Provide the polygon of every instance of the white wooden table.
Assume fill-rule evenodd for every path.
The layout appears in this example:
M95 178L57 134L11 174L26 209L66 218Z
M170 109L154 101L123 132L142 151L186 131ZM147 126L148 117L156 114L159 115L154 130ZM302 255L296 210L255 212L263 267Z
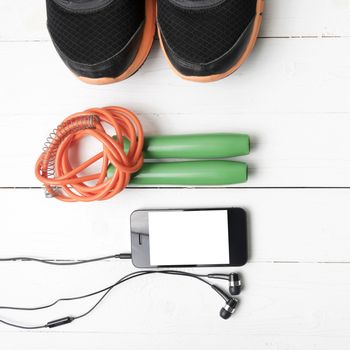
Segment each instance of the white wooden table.
M223 321L217 316L222 303L211 290L192 280L163 277L155 277L134 281L114 291L91 316L56 330L27 332L0 326L0 347L5 350L70 349L229 349L350 349L350 52L350 0L267 0L263 29L255 50L246 64L230 78L214 84L200 85L179 80L168 68L156 42L148 60L139 73L123 83L101 87L85 85L75 79L60 60L49 39L45 26L44 0L0 0L0 209L0 257L23 255L73 260L129 251L129 215L134 209L144 208L242 206L249 211L250 241L250 261L240 270L243 274L245 287L239 311L230 321ZM248 184L229 188L128 189L111 201L88 204L66 204L44 198L43 191L33 174L33 167L46 136L65 116L89 107L120 104L135 111L141 118L147 134L166 134L225 131L247 132L253 136L253 150L249 158L251 175ZM76 267L53 267L27 262L0 263L0 304L35 305L51 301L60 296L70 296L104 287L134 269L129 262L107 261L91 265ZM64 303L50 311L33 313L1 312L0 316L30 324L41 323L65 315L78 313L91 306L91 302Z

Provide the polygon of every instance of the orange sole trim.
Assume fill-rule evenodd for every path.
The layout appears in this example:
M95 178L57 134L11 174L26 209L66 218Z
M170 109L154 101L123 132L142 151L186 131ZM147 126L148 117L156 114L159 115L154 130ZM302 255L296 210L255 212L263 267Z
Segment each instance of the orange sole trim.
M256 17L254 22L253 31L249 42L246 49L236 64L224 73L206 76L187 76L180 73L172 64L165 50L160 31L158 27L158 34L161 47L165 57L168 63L172 69L177 75L183 79L196 82L200 82L204 83L217 81L227 77L233 73L246 61L253 49L255 45L260 29L262 21L262 16L264 8L264 0L257 0Z
M107 77L97 78L90 78L79 76L77 78L84 82L89 84L100 85L110 84L122 81L133 75L143 64L148 56L152 46L156 29L156 0L145 0L145 25L142 39L140 47L138 51L134 60L127 70L119 76L114 78Z

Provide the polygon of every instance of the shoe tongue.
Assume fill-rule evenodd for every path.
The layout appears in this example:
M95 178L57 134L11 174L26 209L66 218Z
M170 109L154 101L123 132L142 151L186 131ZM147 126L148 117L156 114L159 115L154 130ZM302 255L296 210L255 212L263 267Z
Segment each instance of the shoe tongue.
M167 0L183 8L195 10L196 9L204 9L212 7L223 3L231 0Z
M79 10L83 11L94 10L99 9L113 2L113 0L52 0L55 2L59 5L67 9L72 10Z

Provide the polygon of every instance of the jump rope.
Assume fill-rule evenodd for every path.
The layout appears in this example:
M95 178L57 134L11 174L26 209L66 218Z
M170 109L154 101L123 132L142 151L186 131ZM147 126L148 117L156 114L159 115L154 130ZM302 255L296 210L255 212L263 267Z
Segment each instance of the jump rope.
M227 160L212 160L220 158L230 158L248 154L250 150L249 136L241 134L232 134L228 133L160 136L145 137L141 123L134 113L121 107L91 108L84 112L76 113L65 119L48 137L41 155L36 163L35 170L36 177L42 182L46 190L46 196L69 202L87 202L110 199L127 187L129 183L140 185L223 185L244 182L247 178L247 167L246 163ZM97 302L89 309L80 315L63 317L38 326L27 326L0 319L0 323L13 327L24 329L52 328L64 325L87 316L97 307L114 288L137 277L159 274L170 276L183 276L195 279L210 286L226 303L219 313L223 319L231 318L239 301L231 296L240 294L241 288L240 276L236 273L224 274L198 274L173 270L141 270L124 276L113 284L97 291L82 295L57 299L50 304L34 307L0 306L0 310L36 311L50 308L61 302L78 300L101 295ZM69 159L70 148L86 136L94 137L104 146L102 151L76 167L73 167ZM68 266L95 262L110 259L130 259L132 254L118 254L81 261L63 262L27 257L19 257L0 259L0 262L9 261L32 261L51 265ZM85 175L80 174L95 163L102 160L100 173ZM212 279L228 280L230 295L221 288L208 281ZM187 159L174 162L144 162L145 159L173 159ZM114 137L108 134L103 124L111 126L115 133Z
M90 108L84 112L74 114L65 119L49 136L45 144L43 152L36 163L35 170L36 177L45 186L47 196L56 198L63 201L72 202L78 201L87 202L109 199L119 193L130 184L141 185L152 185L217 186L241 183L247 181L248 171L246 163L222 159L246 155L250 153L250 143L248 135L227 133L184 135L157 136L145 137L141 123L135 114L128 110L120 107ZM72 146L87 136L93 137L102 144L103 150L78 166L74 168L69 159L69 154ZM86 175L81 173L98 161L102 161L99 173ZM187 161L155 162L154 159L184 159ZM107 124L114 129L115 135L109 135L103 124ZM153 160L145 163L144 159Z

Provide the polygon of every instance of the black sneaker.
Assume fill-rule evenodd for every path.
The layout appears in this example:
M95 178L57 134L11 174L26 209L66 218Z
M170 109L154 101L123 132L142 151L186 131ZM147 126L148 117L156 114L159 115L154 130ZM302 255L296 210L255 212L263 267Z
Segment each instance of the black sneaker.
M183 78L195 81L204 82L219 80L234 72L246 60L253 48L261 25L264 0L158 0L157 11L158 32L162 48L167 59L174 70Z
M83 81L96 84L105 84L123 80L135 73L141 66L147 57L152 45L155 31L156 9L155 0L46 0L47 8L47 23L50 34L57 51L67 66Z

